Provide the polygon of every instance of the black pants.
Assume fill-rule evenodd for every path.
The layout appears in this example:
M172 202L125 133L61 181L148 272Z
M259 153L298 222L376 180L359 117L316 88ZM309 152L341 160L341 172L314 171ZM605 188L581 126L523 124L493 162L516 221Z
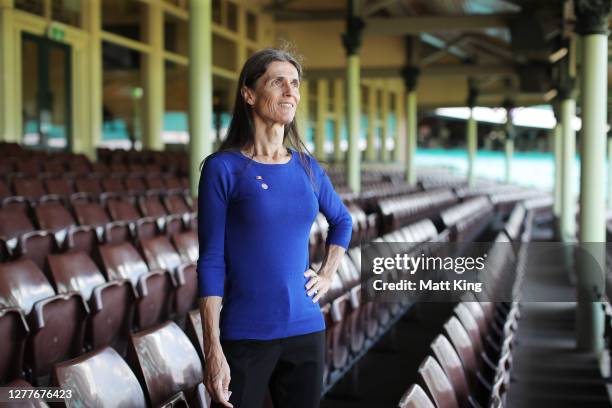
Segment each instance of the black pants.
M221 342L222 347L230 368L231 379L228 390L232 391L230 402L236 408L262 408L268 389L275 408L318 408L321 394L324 363L325 331L271 340L226 340ZM213 403L212 408L220 407L220 405Z

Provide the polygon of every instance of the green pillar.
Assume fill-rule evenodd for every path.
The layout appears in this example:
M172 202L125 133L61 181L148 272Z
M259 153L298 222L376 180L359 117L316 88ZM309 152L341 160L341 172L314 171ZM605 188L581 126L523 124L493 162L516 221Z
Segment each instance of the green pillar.
M477 124L474 115L474 108L476 104L477 95L477 91L470 79L468 99L467 103L470 109L470 115L466 123L466 142L468 166L467 179L469 188L475 186L475 164L477 152Z
M325 145L326 141L326 125L328 113L329 87L327 79L319 79L317 82L317 120L315 130L315 155L318 160L325 161L326 159Z
M361 38L363 29L365 25L364 21L360 18L355 16L353 0L347 0L347 22L346 31L342 36L343 45L347 53L347 116L348 138L347 167L347 183L350 189L356 193L360 192L361 183L360 178L360 166L361 159L359 146L360 132L361 99L360 90L360 62L358 52L361 45Z
M561 103L562 150L561 183L561 212L560 229L562 241L566 243L574 243L576 230L576 199L574 194L575 190L575 151L576 137L575 132L572 126L572 121L575 116L575 101L570 94L564 96Z
M340 163L344 160L344 155L341 147L343 134L344 134L345 118L345 103L344 80L340 78L334 80L333 84L334 94L334 120L335 124L334 145L334 150L333 155L335 163Z
M196 196L200 173L199 166L201 161L212 152L212 114L213 110L212 101L212 9L211 0L190 0L189 5L190 16L189 21L189 53L190 57L189 72L189 99L190 165L190 186L192 194Z
M576 319L578 332L577 341L579 349L601 354L603 350L604 316L599 296L604 290L606 224L604 183L606 151L608 42L608 16L611 4L610 0L575 2L576 20L576 31L580 36L582 44L581 83L582 109L581 158L580 225L580 242L601 267L580 263L578 273L578 303Z
M553 212L555 219L556 226L558 229L558 221L561 215L561 202L562 180L561 172L562 166L562 128L560 123L557 123L553 130L554 167L554 181L553 185L554 191L554 199ZM560 235L557 230L557 236L560 237Z
M146 8L146 23L143 27L151 49L149 53L145 54L143 67L144 71L144 81L145 85L144 94L144 107L142 125L142 136L143 148L159 151L164 150L164 144L162 136L163 130L163 122L165 107L165 84L164 80L165 76L165 70L163 53L164 43L164 12L161 5L154 3L150 3Z
M612 138L608 138L608 178L607 201L607 208L609 211L612 210Z
M417 181L415 160L417 144L417 94L416 90L419 72L418 66L407 66L403 69L402 74L407 91L406 98L406 131L407 135L406 148L405 179L408 184L415 185Z
M378 135L377 104L377 89L372 83L368 88L368 119L367 142L365 158L370 162L376 161L377 157L376 150L376 140Z

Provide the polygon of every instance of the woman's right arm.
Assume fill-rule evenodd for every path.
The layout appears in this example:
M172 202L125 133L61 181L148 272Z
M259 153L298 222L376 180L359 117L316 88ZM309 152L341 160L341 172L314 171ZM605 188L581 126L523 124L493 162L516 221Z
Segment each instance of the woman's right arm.
M229 193L231 186L231 176L221 158L211 157L204 165L200 178L198 192L198 227L199 255L197 267L200 303L200 311L203 328L204 340L205 367L204 380L206 388L214 400L228 407L233 407L229 402L229 395L230 371L220 343L220 330L219 326L221 305L224 292L225 270L225 233L227 209L229 201Z
M207 296L200 299L200 312L202 320L204 340L204 352L206 368L205 371L205 386L215 401L219 402L225 406L232 407L229 401L230 394L228 390L231 377L229 366L224 355L220 342L219 319L222 298L218 296Z

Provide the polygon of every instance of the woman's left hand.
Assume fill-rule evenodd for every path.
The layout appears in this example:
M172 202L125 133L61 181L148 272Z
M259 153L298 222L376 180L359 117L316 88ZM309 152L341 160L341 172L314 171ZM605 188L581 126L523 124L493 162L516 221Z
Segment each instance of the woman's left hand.
M313 269L308 269L303 276L310 277L305 286L309 297L316 293L316 294L312 300L314 304L328 291L331 285L331 279L323 274L317 274Z

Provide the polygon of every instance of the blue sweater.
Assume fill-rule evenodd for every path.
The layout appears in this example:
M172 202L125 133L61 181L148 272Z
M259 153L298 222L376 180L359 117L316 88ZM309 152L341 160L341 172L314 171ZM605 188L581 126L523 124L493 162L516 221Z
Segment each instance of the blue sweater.
M239 152L219 152L208 158L202 171L199 185L198 210L199 258L198 262L199 296L223 296L224 300L220 318L220 334L222 339L252 339L265 340L293 336L322 330L326 327L319 307L307 294L305 284L308 279L303 275L309 266L308 244L311 227L319 211L325 215L330 225L327 242L347 248L351 237L352 223L350 215L334 190L328 177L315 159L306 155L302 156L310 163L312 174L310 178L296 151L290 149L291 157L286 164L266 164L255 162Z

